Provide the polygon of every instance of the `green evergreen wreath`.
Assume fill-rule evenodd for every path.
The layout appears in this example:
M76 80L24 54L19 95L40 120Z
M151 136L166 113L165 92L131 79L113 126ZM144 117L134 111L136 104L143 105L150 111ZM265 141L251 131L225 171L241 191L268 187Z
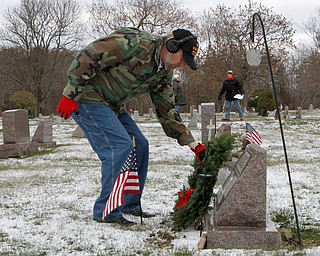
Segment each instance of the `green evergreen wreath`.
M216 137L205 144L208 149L203 160L204 164L200 164L195 158L193 165L195 171L188 178L189 189L185 187L178 193L179 197L176 201L176 206L174 207L173 218L173 229L178 230L184 229L186 228L195 222L199 222L201 219L208 211L210 201L213 195L213 188L217 180L218 172L222 165L228 158L229 152L233 149L235 140L234 136L228 135L224 135L222 136ZM179 205L182 201L183 199L186 204ZM199 178L199 174L202 174L202 178ZM210 177L210 179L205 179L206 177Z

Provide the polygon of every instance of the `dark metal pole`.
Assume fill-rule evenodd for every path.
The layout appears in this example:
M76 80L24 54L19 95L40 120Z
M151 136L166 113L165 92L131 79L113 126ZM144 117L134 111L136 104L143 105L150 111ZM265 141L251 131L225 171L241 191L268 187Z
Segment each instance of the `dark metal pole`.
M254 42L254 32L255 16L257 16L258 17L261 24L264 39L267 55L268 62L269 66L273 89L276 106L277 113L278 117L281 134L283 145L285 158L287 169L290 187L293 205L295 218L296 222L298 236L300 249L302 249L303 246L301 237L300 232L299 224L294 195L291 177L289 165L286 148L281 119L278 102L275 86L274 78L271 64L269 51L267 43L265 31L262 19L259 13L255 13L253 14L252 27L252 31L250 35L252 42Z
M217 115L216 114L214 115L215 121L215 132L214 137L216 137L217 131L217 127L216 129L217 125Z
M141 203L141 194L139 194L139 211L141 212L139 212L141 224L143 224L142 210Z

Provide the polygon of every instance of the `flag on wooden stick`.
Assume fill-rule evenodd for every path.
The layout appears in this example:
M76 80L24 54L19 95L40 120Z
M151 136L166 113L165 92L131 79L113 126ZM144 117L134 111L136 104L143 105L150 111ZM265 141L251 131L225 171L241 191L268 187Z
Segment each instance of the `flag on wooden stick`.
M136 194L140 194L140 189L138 175L137 162L136 158L135 141L134 142L134 146L127 159L123 165L121 169L118 177L114 185L106 204L103 214L102 219L103 219L112 211L120 206L124 204L124 194L130 194L128 193Z

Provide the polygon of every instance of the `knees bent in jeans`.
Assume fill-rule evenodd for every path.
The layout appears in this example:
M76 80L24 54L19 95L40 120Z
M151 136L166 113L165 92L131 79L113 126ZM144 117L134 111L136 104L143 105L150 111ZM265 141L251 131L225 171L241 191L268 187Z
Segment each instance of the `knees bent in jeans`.
M138 136L140 137L135 137L136 147L138 151L139 148L139 152L146 154L149 154L149 143L147 139L143 136Z

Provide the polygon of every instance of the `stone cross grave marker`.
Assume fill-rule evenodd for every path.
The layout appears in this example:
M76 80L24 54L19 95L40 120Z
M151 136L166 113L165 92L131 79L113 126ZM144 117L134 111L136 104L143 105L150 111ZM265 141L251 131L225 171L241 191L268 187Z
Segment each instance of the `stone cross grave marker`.
M208 248L221 248L228 249L235 248L276 250L281 248L281 236L271 221L267 216L266 207L266 186L267 154L266 150L255 144L249 144L217 194L213 211L206 216L205 229Z
M214 130L213 134L213 138L215 136L216 132L216 124L215 124L213 119L210 119L209 123L210 124L205 127L208 129L208 140L209 142L212 138L212 130Z
M16 109L14 110L8 110L3 112L2 114L3 136L3 140L4 144L0 146L0 158L17 157L33 153L38 151L38 146L36 142L30 142L30 135L29 126L28 111L21 109Z
M208 140L209 131L206 127L210 124L210 119L214 120L214 124L215 122L215 103L203 103L200 105L201 111L201 125L202 143L206 143Z

